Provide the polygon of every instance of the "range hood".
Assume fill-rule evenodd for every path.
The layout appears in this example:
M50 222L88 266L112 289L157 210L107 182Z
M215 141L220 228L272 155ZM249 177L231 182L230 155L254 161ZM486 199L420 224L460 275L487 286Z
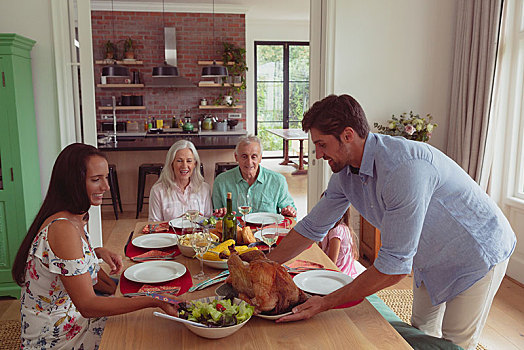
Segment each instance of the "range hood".
M177 59L176 36L176 29L173 27L164 27L165 53L165 62L169 65L176 67L177 65ZM196 85L186 78L180 76L172 77L157 77L153 76L152 81L148 86L161 87L175 87L179 88L186 87L196 87Z

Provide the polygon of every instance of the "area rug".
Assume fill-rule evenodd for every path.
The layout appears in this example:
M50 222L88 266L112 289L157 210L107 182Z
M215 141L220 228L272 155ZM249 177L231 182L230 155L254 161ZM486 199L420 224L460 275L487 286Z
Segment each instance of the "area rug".
M413 298L413 291L410 289L390 289L388 290L382 290L376 293L377 296L384 301L384 302L402 321L411 325L410 318L411 318ZM475 350L488 350L484 345L478 344Z
M19 320L9 320L5 321L0 321L0 350L16 350L20 349L20 330L21 328Z

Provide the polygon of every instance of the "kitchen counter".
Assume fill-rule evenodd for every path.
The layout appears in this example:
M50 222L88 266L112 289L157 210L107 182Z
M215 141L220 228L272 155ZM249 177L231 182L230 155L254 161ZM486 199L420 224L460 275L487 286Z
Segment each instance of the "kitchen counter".
M103 151L128 151L151 150L166 150L170 148L172 144L182 139L190 141L194 144L197 149L234 149L240 137L246 134L245 129L238 132L232 131L223 132L217 131L202 131L199 135L198 133L192 134L179 133L171 134L145 134L145 132L139 133L117 133L117 144L111 143L104 144L99 143L98 148Z

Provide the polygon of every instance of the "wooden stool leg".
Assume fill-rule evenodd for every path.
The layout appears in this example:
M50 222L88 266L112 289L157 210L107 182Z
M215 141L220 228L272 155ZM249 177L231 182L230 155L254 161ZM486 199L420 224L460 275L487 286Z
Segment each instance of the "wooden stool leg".
M119 207L121 213L123 213L122 205L119 188L118 177L116 169L114 169L114 181L117 198Z
M111 195L112 203L113 208L115 216L115 219L118 220L118 211L117 202L118 200L115 189L114 176L114 171L110 168L109 175L109 183Z

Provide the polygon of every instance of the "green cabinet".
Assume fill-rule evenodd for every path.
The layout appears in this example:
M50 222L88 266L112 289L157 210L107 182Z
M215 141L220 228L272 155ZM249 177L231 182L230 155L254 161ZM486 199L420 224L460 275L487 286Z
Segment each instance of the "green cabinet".
M17 250L38 210L41 203L40 173L32 81L31 57L30 53L35 41L28 39L16 34L0 34L0 296L20 296L20 289L13 281L11 275L11 269Z

